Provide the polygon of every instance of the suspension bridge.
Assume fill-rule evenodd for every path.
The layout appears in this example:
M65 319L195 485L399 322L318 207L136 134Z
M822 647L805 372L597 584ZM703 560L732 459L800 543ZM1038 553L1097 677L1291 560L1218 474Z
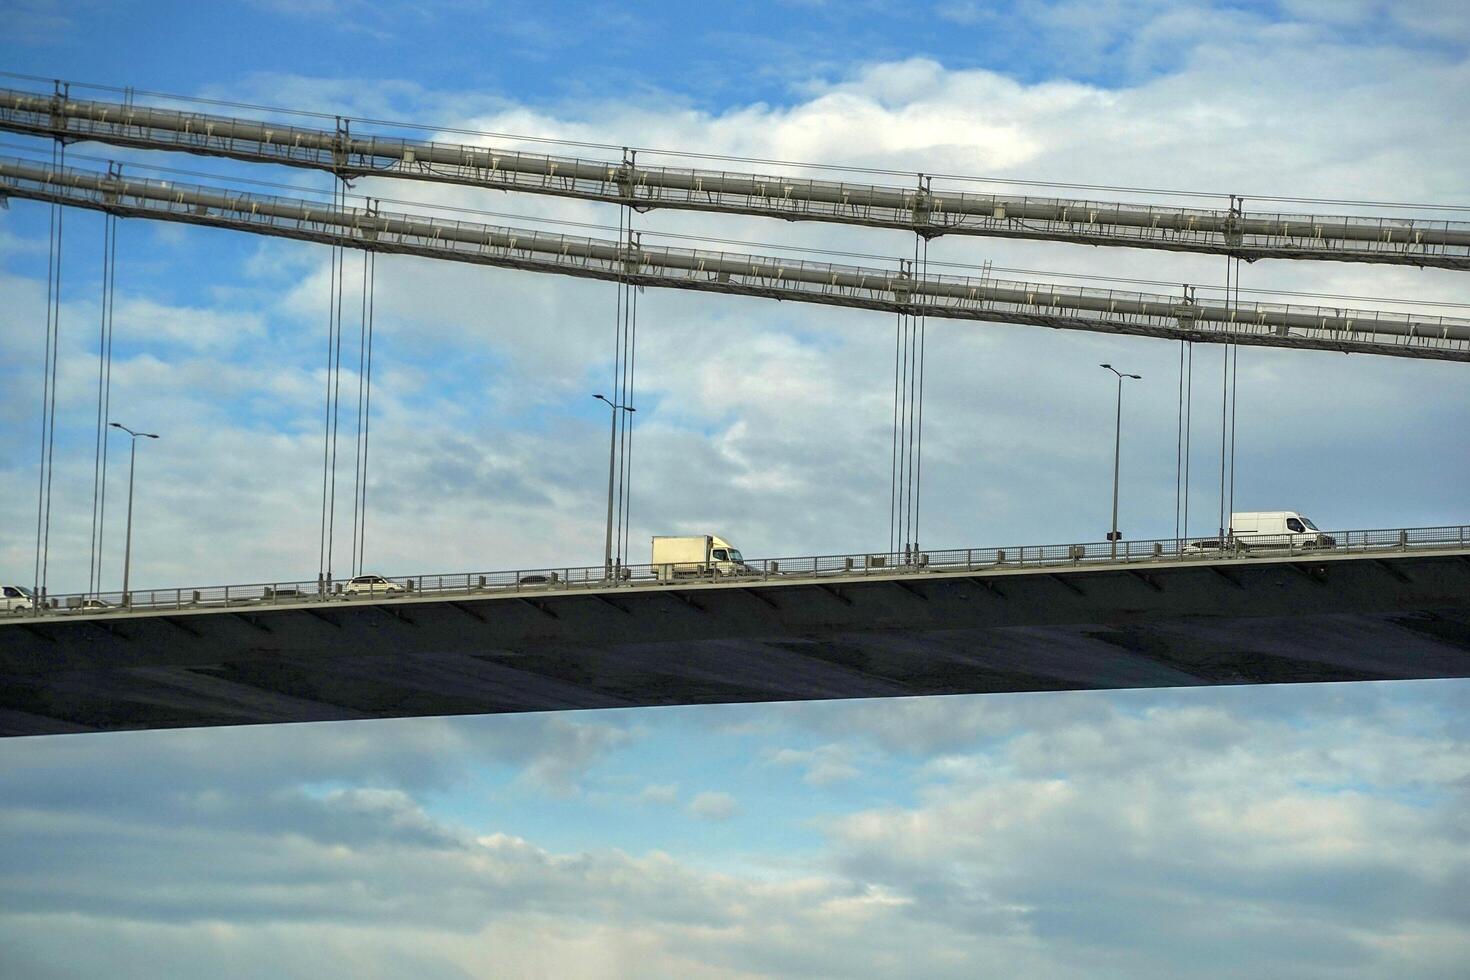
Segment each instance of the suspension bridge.
M0 197L49 204L51 221L34 603L0 624L0 734L637 705L1107 687L1470 676L1470 552L1464 526L1337 533L1331 547L1297 546L1245 554L1233 540L1235 372L1240 346L1470 362L1470 317L1278 298L1241 299L1240 263L1262 260L1329 261L1470 270L1470 225L1393 206L1375 214L1292 213L1257 209L1237 194L1215 208L984 192L965 176L914 174L910 185L823 179L808 174L649 165L653 152L627 149L607 160L526 151L515 138L471 133L463 143L384 135L390 124L298 113L300 124L112 100L78 100L59 82L50 93L0 88L0 130L45 143L0 160ZM344 597L335 567L347 249L363 254L349 567L365 569L375 261L393 253L616 284L607 557L602 567L400 576L393 596ZM101 582L117 219L184 223L325 245L332 251L319 562L316 581L104 592ZM632 562L628 543L639 289L687 290L883 312L895 316L893 439L887 552L764 560L741 575L675 580ZM928 317L1169 339L1180 343L1175 535L1166 541L942 550L920 547L925 335ZM47 582L61 308L61 240L67 208L106 215L91 557L87 590L65 594ZM928 242L946 234L1223 255L1227 288L1216 298L1186 285L1173 294L996 277L989 266L950 275L928 260ZM779 248L753 251L671 245L633 227L633 215L655 208L878 228L910 235L913 255L875 266L794 256ZM616 238L483 223L479 215L352 194L351 180L431 182L617 206ZM322 171L333 178L330 197L150 176L144 163L78 167L66 148L82 142ZM1218 525L1208 541L1189 533L1194 344L1223 346Z

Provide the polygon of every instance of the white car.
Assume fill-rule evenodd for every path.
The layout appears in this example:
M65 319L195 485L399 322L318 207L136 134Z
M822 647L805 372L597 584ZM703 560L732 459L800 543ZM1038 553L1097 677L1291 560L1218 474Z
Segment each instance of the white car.
M405 591L403 587L380 575L367 574L357 576L349 580L343 587L343 594L347 596L370 595L383 595L400 594Z
M0 589L0 612L17 613L35 608L34 598L30 589L17 585L2 585Z

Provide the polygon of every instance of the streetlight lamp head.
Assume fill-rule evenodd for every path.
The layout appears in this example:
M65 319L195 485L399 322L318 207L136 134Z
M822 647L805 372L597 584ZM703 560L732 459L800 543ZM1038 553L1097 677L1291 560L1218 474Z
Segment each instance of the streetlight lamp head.
M1141 380L1141 375L1133 374L1127 376L1133 379Z
M110 427L123 428L122 424L115 422L109 422Z
M626 411L631 413L637 411L637 409L633 407L629 406L624 408Z
M1099 365L1099 366L1104 368L1111 369L1113 365L1106 363L1104 363Z
M141 433L149 438L158 439L160 435L147 433Z

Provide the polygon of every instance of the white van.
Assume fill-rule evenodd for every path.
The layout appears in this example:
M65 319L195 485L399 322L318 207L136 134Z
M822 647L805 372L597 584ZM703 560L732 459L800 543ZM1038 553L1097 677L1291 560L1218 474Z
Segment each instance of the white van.
M725 577L753 574L753 570L746 564L740 552L727 541L715 535L691 536L653 536L652 541L652 563L659 581L668 581L678 577L699 576Z
M29 588L17 585L2 585L0 589L0 612L17 613L35 608L34 596Z
M1289 511L1241 512L1231 514L1231 533L1234 545L1243 550L1266 548L1333 548L1336 543L1334 537L1322 533L1312 521L1299 512Z

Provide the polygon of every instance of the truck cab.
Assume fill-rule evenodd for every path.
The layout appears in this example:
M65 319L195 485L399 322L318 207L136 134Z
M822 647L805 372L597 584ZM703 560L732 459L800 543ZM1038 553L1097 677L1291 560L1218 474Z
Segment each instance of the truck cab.
M677 578L694 577L710 578L749 575L755 573L746 563L740 551L723 538L709 534L686 536L653 536L652 541L652 564L659 581L671 581Z
M1330 548L1336 545L1335 538L1321 532L1311 519L1297 511L1276 511L1272 512L1232 512L1230 532L1234 545L1240 550L1256 550L1266 548Z

